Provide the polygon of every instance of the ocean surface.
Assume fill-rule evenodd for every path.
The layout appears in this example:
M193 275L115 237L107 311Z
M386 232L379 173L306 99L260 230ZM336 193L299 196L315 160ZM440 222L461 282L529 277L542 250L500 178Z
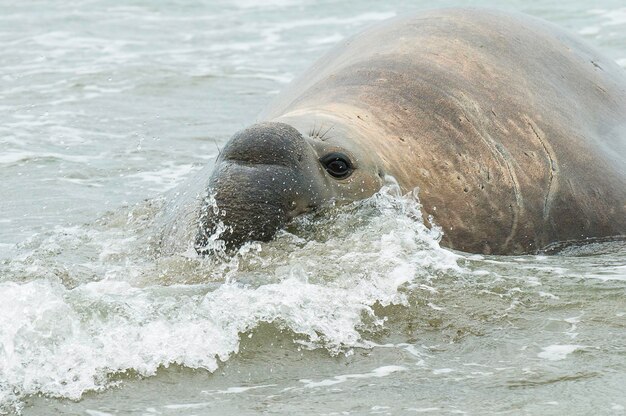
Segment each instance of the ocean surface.
M106 0L22 1L0 0L0 413L31 415L371 415L456 414L479 415L626 415L626 243L619 242L573 247L555 255L505 257L470 255L439 247L440 230L423 225L418 194L401 195L392 180L372 198L317 217L302 218L270 243L248 245L234 257L201 258L177 244L185 235L173 225L185 188L206 179L218 150L234 132L254 122L258 113L289 82L337 42L377 21L430 8L454 5L495 6L544 18L578 34L626 69L626 6L623 1L366 1L248 0L111 2Z

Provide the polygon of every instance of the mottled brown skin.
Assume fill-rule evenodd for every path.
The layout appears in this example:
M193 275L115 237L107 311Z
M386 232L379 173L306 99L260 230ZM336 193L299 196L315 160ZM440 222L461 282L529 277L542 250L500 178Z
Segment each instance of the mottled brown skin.
M423 210L444 230L442 245L467 252L501 254L532 253L554 242L626 235L626 75L624 70L573 36L545 22L526 16L479 9L445 9L387 21L341 43L299 78L261 115L263 120L291 125L301 134L296 153L309 155L303 163L312 178L307 201L284 200L283 206L307 205L307 209L291 209L289 218L320 205L320 200L358 200L377 192L385 174L394 176L405 192L418 187ZM337 181L324 176L324 170L314 166L315 160L328 151L343 151L354 159L356 168L351 178ZM229 195L238 185L220 173L240 164L224 151L212 180L219 204L232 205ZM261 146L246 136L246 154ZM246 184L256 177L247 171ZM231 182L220 191L219 181ZM270 131L281 124L261 126Z
M343 128L363 132L360 145L379 155L385 173L393 175L405 191L418 187L422 207L444 230L442 245L467 252L512 254L534 252L553 242L626 234L626 71L573 36L545 22L526 16L479 9L448 9L422 13L414 17L390 20L344 42L315 64L264 112L264 119L289 122L304 131L316 127L324 131L335 123L344 123Z

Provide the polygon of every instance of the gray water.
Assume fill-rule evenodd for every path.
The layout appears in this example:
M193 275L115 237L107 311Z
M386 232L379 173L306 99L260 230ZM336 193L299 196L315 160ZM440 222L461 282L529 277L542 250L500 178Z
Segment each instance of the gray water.
M200 258L182 246L165 251L159 239L181 235L172 225L184 185L201 179L229 135L255 121L256 114L295 76L338 41L377 21L426 8L461 4L452 2L230 1L195 2L137 1L125 4L96 0L53 2L0 2L0 409L3 413L104 415L377 414L463 414L608 415L626 413L626 244L618 242L571 248L555 256L495 257L452 252L439 247L440 232L422 225L418 195L399 195L392 182L374 198L316 218L304 218L270 243L249 245L232 258ZM583 2L498 2L486 0L462 3L521 11L546 19L579 34L626 68L626 8L622 1Z

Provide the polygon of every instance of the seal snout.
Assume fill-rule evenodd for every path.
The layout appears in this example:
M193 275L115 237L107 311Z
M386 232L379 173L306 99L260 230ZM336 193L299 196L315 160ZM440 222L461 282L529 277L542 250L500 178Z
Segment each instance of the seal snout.
M230 140L221 153L210 181L208 192L211 198L203 203L199 219L199 228L196 240L196 249L200 254L208 250L207 245L215 232L220 232L219 239L224 241L228 249L237 248L247 241L269 241L276 232L295 216L312 209L316 203L317 188L311 174L317 169L315 154L297 129L283 123L261 123L252 126L236 134Z
M284 123L269 122L256 124L234 135L224 149L221 156L225 160L247 164L257 164L293 167L303 159L303 153L306 147L306 142L298 130Z

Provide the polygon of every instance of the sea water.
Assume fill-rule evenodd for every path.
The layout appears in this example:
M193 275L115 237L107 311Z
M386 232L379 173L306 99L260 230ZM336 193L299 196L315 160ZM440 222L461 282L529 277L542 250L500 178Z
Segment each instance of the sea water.
M0 0L0 412L30 415L67 414L78 415L447 414L617 415L626 413L626 244L617 242L571 248L559 254L507 257L472 255L439 247L440 229L423 225L418 192L401 195L391 178L381 192L370 199L322 215L302 218L268 244L251 243L232 257L201 258L175 243L184 237L173 218L185 198L186 184L207 176L216 155L231 134L255 121L257 113L292 79L337 42L377 21L429 8L456 5L488 6L525 12L553 22L583 37L626 68L626 8L622 1L520 1L504 2L240 0L194 2L73 0L61 2Z

